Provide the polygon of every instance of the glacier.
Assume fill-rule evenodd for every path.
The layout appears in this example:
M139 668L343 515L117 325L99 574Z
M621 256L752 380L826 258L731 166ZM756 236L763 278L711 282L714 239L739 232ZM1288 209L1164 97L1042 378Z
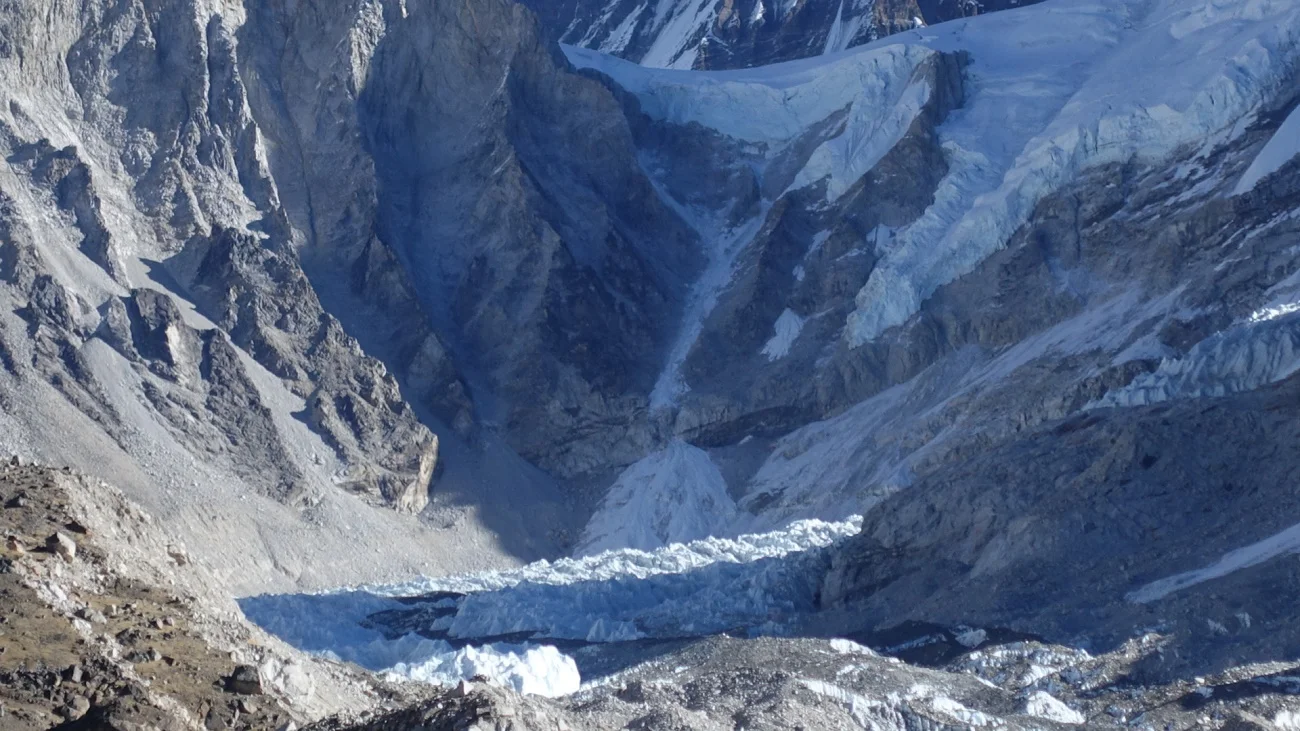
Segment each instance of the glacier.
M966 50L972 57L967 105L939 129L952 167L929 211L895 237L891 250L860 292L849 325L849 340L857 346L870 341L914 314L924 299L1002 247L1040 200L1091 167L1134 159L1159 160L1211 138L1240 135L1260 104L1286 82L1300 55L1300 9L1290 2L1164 2L1086 3L1054 2L916 32L921 41L939 50Z
M819 581L829 559L825 549L860 530L860 516L839 522L799 521L777 531L672 544L650 551L623 549L552 562L542 561L505 571L426 578L400 584L347 588L325 593L252 596L238 601L248 619L297 648L410 679L446 685L481 674L520 692L554 696L575 692L582 681L575 660L556 647L703 636L742 629L752 635L782 635L794 631L800 618L813 610ZM417 632L384 633L376 618L413 609L430 610L420 617L436 616Z

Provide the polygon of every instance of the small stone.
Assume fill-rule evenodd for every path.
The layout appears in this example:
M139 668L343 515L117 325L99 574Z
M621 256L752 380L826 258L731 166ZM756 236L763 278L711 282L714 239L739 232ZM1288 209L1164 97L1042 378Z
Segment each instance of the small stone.
M473 690L473 685L467 681L461 680L454 689L449 694L453 697L467 697Z
M82 535L89 535L89 529L75 519L65 524L65 528L70 531Z
M248 665L239 665L226 680L226 688L230 692L246 695L260 695L264 692L259 672L256 667Z
M87 714L91 708L91 704L89 700L82 696L74 696L62 710L62 715L70 721L74 721L81 718Z
M238 704L239 711L245 714L252 714L257 712L257 705L246 699L241 699Z
M80 665L74 664L65 671L64 676L67 681L74 683L80 683L83 678L83 671Z
M47 539L46 544L47 548L61 557L65 560L71 562L75 557L77 549L75 541L64 533L60 532L56 532Z
M186 566L189 562L189 558L187 553L184 548L174 544L167 547L167 555L179 566Z
M26 548L22 541L17 536L8 536L6 540L6 549L9 551L21 556L26 554Z

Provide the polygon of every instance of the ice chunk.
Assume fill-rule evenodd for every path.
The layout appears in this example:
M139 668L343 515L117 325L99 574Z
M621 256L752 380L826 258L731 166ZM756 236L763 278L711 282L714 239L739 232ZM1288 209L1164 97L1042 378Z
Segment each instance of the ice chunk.
M786 356L802 330L805 320L788 308L783 311L774 324L774 334L767 342L761 351L771 362Z
M435 654L421 662L397 664L388 670L391 674L415 680L443 685L453 685L460 681L482 676L499 685L511 688L520 693L557 697L577 692L581 683L580 674L573 659L550 646L518 647L507 645L488 645L478 648L470 646L450 653Z
M1038 691L1031 694L1027 699L1025 713L1031 716L1060 723L1074 725L1086 723L1086 719L1082 714L1044 691Z

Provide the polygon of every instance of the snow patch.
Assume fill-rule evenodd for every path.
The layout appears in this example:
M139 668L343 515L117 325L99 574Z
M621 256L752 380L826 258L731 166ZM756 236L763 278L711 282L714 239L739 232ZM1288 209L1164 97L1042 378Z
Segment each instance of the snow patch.
M829 645L832 651L842 654L861 655L876 656L875 652L869 648L851 640L840 638L834 638L829 641Z
M783 311L774 324L774 334L766 343L761 352L770 361L775 361L787 355L803 328L805 320L788 308Z
M451 653L433 653L428 660L411 663L399 663L388 670L387 675L446 686L454 685L461 680L483 675L495 684L511 688L520 693L554 697L564 696L579 691L581 679L575 660L550 646L516 648L506 645L489 645L479 648L468 646Z
M649 551L671 544L701 539L717 533L734 517L735 505L728 493L724 477L706 452L680 440L675 440L665 449L650 455L628 467L610 488L601 506L586 526L574 555L589 555L615 549L630 548Z
M1228 575L1234 572L1254 566L1284 554L1300 553L1300 523L1260 541L1229 552L1213 564L1204 568L1186 572L1152 582L1126 595L1127 600L1134 603L1149 603L1191 586Z
M973 649L986 642L988 636L986 630L975 628L968 628L956 634L955 639L962 646Z
M820 680L810 679L800 679L799 683L812 692L823 697L829 698L842 704L852 717L862 728L871 729L879 727L872 711L880 710L885 707L882 702L870 699L837 685Z

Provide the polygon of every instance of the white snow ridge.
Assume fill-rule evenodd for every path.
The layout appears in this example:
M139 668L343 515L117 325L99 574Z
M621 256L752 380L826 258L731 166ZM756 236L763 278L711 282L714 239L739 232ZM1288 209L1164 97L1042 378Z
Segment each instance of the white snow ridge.
M1236 186L1233 194L1240 195L1254 189L1261 180L1277 171L1300 154L1300 107L1296 107L1256 157Z

